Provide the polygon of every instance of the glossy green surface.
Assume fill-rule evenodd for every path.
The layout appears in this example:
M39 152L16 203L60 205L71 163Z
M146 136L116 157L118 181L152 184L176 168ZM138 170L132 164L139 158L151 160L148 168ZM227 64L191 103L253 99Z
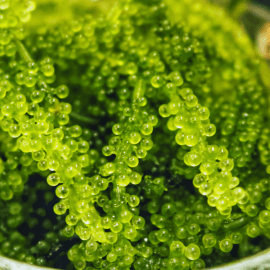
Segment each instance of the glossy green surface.
M51 257L59 244L67 245L69 238L77 241L66 254L76 269L103 269L107 270L148 269L199 269L224 263L236 258L231 251L237 245L239 258L255 253L269 245L270 212L269 153L269 101L267 92L261 80L261 60L256 54L251 43L238 24L231 20L224 11L198 0L167 1L151 0L145 4L141 1L120 1L108 15L97 16L90 10L77 9L77 19L23 30L23 22L30 21L30 13L35 7L34 2L3 1L0 7L2 16L0 39L1 48L0 93L0 148L1 154L0 205L3 212L0 233L0 254L33 264L53 266L56 259ZM58 217L54 224L47 216L48 209L34 206L39 190L47 204L52 201L54 192L58 200L51 209ZM37 242L31 233L41 221L45 234ZM38 175L44 179L33 187L29 182L32 176ZM248 240L259 236L263 239L257 247ZM21 229L26 223L29 229L27 233Z

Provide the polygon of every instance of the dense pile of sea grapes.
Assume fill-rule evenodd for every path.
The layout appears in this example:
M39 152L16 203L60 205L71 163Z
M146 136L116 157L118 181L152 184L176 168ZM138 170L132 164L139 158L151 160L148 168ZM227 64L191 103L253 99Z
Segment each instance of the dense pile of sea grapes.
M269 95L261 82L260 73L261 63L250 42L237 24L228 18L225 12L200 0L147 0L121 0L109 14L99 16L79 10L75 21L59 22L54 26L40 26L25 32L22 23L30 20L30 12L36 8L34 2L27 0L1 0L0 5L0 144L1 155L0 172L0 254L33 264L56 266L62 255L53 255L62 245L70 248L64 255L72 262L68 268L116 270L201 269L255 253L269 245L270 213L270 158ZM52 209L57 219L45 208L53 199L53 191L59 199ZM42 235L33 235L37 226L42 227ZM250 239L259 237L262 241L256 246Z

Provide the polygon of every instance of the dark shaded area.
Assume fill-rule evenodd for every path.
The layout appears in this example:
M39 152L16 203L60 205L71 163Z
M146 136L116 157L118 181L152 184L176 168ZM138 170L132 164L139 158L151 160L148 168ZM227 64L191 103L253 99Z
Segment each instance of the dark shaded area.
M248 34L251 38L252 40L256 40L257 38L257 34L258 32L261 28L265 22L264 19L261 18L255 15L250 11L248 11L244 14L246 15L242 17L242 21Z
M185 190L188 190L193 196L195 193L195 188L192 181L187 179L186 180L184 176L177 174L175 174L170 177L168 181L170 186L175 184L175 187L178 188L181 186L184 187Z
M253 245L259 245L262 241L262 237L260 236L253 238L250 239L250 243Z
M59 243L52 246L51 250L45 257L46 260L48 261L52 261L54 262L53 267L58 268L67 269L67 267L70 263L70 261L67 256L67 254L68 250L80 240L78 237L74 237L66 241L63 241L63 243Z
M238 257L238 255L239 245L235 245L234 243L233 248L231 252L231 256L235 259L239 258Z
M43 208L46 212L46 216L43 217L34 212L28 214L30 218L35 218L38 220L38 224L33 228L30 229L28 225L24 223L18 228L19 232L26 236L28 235L30 231L34 234L34 238L32 239L31 244L34 244L40 240L43 239L47 231L42 225L45 218L49 218L53 225L57 223L56 217L57 217L53 211L53 207L59 200L55 195L53 200L47 203L44 198L45 192L49 190L55 194L55 188L48 186L44 180L40 175L35 174L35 175L30 176L27 184L25 187L22 197L23 202L28 202L29 198L34 201L33 206L35 212L38 208ZM37 189L35 194L33 193L33 189L39 181L41 185L42 190Z
M33 210L28 209L29 212L24 214L28 215L27 220L31 218L35 218L37 220L37 224L33 228L29 227L29 226L26 222L19 226L18 231L23 235L27 237L30 246L34 246L40 241L46 239L46 234L49 232L55 232L59 237L55 239L55 243L51 243L50 247L50 251L46 254L45 258L51 267L66 269L70 263L69 259L67 257L67 253L70 248L78 242L79 242L79 238L75 236L71 238L66 238L62 236L59 236L58 232L66 226L65 219L66 214L62 216L58 216L53 212L53 207L59 200L55 195L50 202L46 202L44 196L47 190L55 194L55 187L50 187L46 182L42 176L36 174L31 176L30 176L27 184L25 187L22 197L23 202L27 203L32 202ZM49 220L51 222L51 226L45 228L44 223ZM44 209L46 213L45 215L40 215L38 209Z
M268 0L254 0L251 2L255 3L262 4L269 6L270 6L270 1Z

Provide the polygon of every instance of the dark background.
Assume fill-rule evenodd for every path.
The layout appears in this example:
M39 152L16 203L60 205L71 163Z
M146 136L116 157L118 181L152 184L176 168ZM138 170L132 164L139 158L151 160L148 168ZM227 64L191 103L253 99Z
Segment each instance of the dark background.
M258 3L270 6L270 0L254 0L251 2Z

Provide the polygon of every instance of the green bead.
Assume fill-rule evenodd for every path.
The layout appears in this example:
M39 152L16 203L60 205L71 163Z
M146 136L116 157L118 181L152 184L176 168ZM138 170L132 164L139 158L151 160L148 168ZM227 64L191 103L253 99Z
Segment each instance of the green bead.
M198 259L196 260L191 262L191 266L190 264L191 270L193 270L205 269L205 263L202 259Z
M78 221L78 216L75 214L68 214L65 219L67 224L71 226L76 225Z
M112 244L116 243L116 242L118 238L117 234L116 234L112 232L108 232L106 235L106 240L107 238L108 243Z
M172 216L175 212L176 210L173 204L167 203L168 204L164 204L161 209L161 212L163 216L168 217Z
M191 244L187 246L185 250L185 256L190 260L195 260L199 258L201 253L200 250L200 248L195 244Z
M54 174L50 174L47 178L47 183L51 186L57 186L60 182L61 181L60 176L56 173L52 173Z
M139 205L140 201L139 197L135 195L133 195L129 197L128 202L131 207L135 207Z
M181 265L181 263L179 259L180 258L175 257L173 258L169 258L167 264L167 269L171 270L180 269Z
M22 180L21 176L17 173L11 173L10 175L9 173L8 180L9 185L19 185L22 181Z
M169 234L168 230L164 229L160 229L157 234L157 237L160 242L166 242L169 238Z
M112 252L108 253L108 255L106 257L107 261L111 262L115 262L117 259L117 255L113 252Z
M88 253L90 253L90 254L95 252L97 250L98 246L97 242L93 241L94 240L90 240L86 243L85 247Z
M265 202L265 206L269 211L270 209L270 197L266 199Z
M149 235L148 237L150 242L154 245L158 245L156 244L160 243L159 238L158 240L157 233L159 231L152 231Z
M67 97L69 93L69 89L64 85L60 85L62 86L58 86L56 89L57 96L62 99ZM51 70L52 72L52 69Z
M164 104L160 106L159 109L159 114L163 117L169 117L170 115L169 109L167 105Z
M175 229L175 233L177 238L182 239L180 240L187 238L188 234L188 232L186 228L184 227L179 227Z
M185 100L185 104L189 107L193 107L197 105L198 101L197 97L194 95L188 95Z
M45 96L45 91L41 91L38 90L34 91L31 93L31 99L33 103L38 103L42 102Z
M169 78L175 86L180 86L182 85L184 81L183 82L183 78L182 78L180 73L176 71L177 72L173 72L169 74Z
M45 254L50 250L50 246L48 242L44 241L40 241L36 244L36 248L37 248L39 253L41 254Z
M194 235L198 234L201 230L200 225L196 223L192 223L187 226L187 230L190 235Z
M174 258L174 256L178 256L182 254L184 254L185 248L185 247L183 243L179 241L173 241L171 245L170 246L170 253Z
M209 137L213 136L216 132L216 127L212 124L208 124L210 125L206 125L204 128L204 132L207 137Z
M141 139L141 135L137 132L133 132L129 134L129 139L131 144L137 144L139 143Z
M253 217L257 216L258 212L259 214L259 210L258 206L254 205L248 205L246 208L246 212L248 216Z
M58 202L60 203L55 204L53 208L53 209L55 213L55 214L60 215L66 214L65 213L67 209L66 205L64 203Z
M9 207L9 213L13 215L16 215L20 213L22 209L22 206L18 203L14 202L10 204Z
M146 258L150 257L153 253L153 251L151 247L145 247L143 248L142 248L141 252L142 256Z
M123 227L122 223L115 221L113 223L112 221L111 227L111 231L115 233L119 233L121 231Z
M210 114L210 112L208 108L206 107L200 107L198 110L198 114L201 120L207 120L209 118Z
M152 77L151 81L151 85L155 88L159 88L163 86L165 82L163 78L160 76L156 76Z
M223 239L219 244L219 246L221 250L222 251L226 253L231 251L233 247L233 244L231 240L229 239Z
M227 171L231 171L233 169L234 165L234 163L232 159L224 159L220 161L219 166L221 170Z
M132 218L132 214L131 212L127 210L124 210L119 213L119 218L122 223L126 223L130 222L130 221Z
M270 221L270 211L266 210L264 210L260 212L259 217L260 222L265 223L269 223Z
M131 221L132 225L137 229L141 229L144 228L145 224L145 219L143 217L139 216L134 216Z
M211 233L208 233L204 235L202 239L202 241L205 247L211 248L209 247L214 247L217 241L217 239L215 235Z
M201 163L200 168L199 168L202 174L207 175L209 175L213 173L215 169L215 163L211 161L209 162L205 162Z
M206 178L204 174L198 174L194 177L193 181L193 185L198 188L203 184L206 183Z
M48 65L43 65L41 68L42 71L45 76L49 77L53 75L54 73L54 69L53 65L47 64Z
M190 152L188 152L184 157L184 161L186 165L194 167L194 166L198 166L202 161L202 156L199 154L195 152L194 153Z
M9 188L4 188L6 189L2 189L0 193L1 199L5 201L11 200L13 196L13 191Z
M138 166L139 162L138 158L135 156L130 156L127 160L127 164L128 166L133 168Z
M176 213L173 217L173 222L176 226L180 226L184 224L186 219L185 215L183 214L185 213Z
M57 197L61 198L65 198L68 197L69 193L69 187L64 185L60 185L56 188L55 192L57 196Z
M231 237L232 237L232 240L233 244L240 244L241 243L243 239L243 235L239 232L234 232Z
M252 238L254 238L260 235L261 232L259 227L258 226L254 224L250 224L250 226L249 224L246 230L247 235Z

